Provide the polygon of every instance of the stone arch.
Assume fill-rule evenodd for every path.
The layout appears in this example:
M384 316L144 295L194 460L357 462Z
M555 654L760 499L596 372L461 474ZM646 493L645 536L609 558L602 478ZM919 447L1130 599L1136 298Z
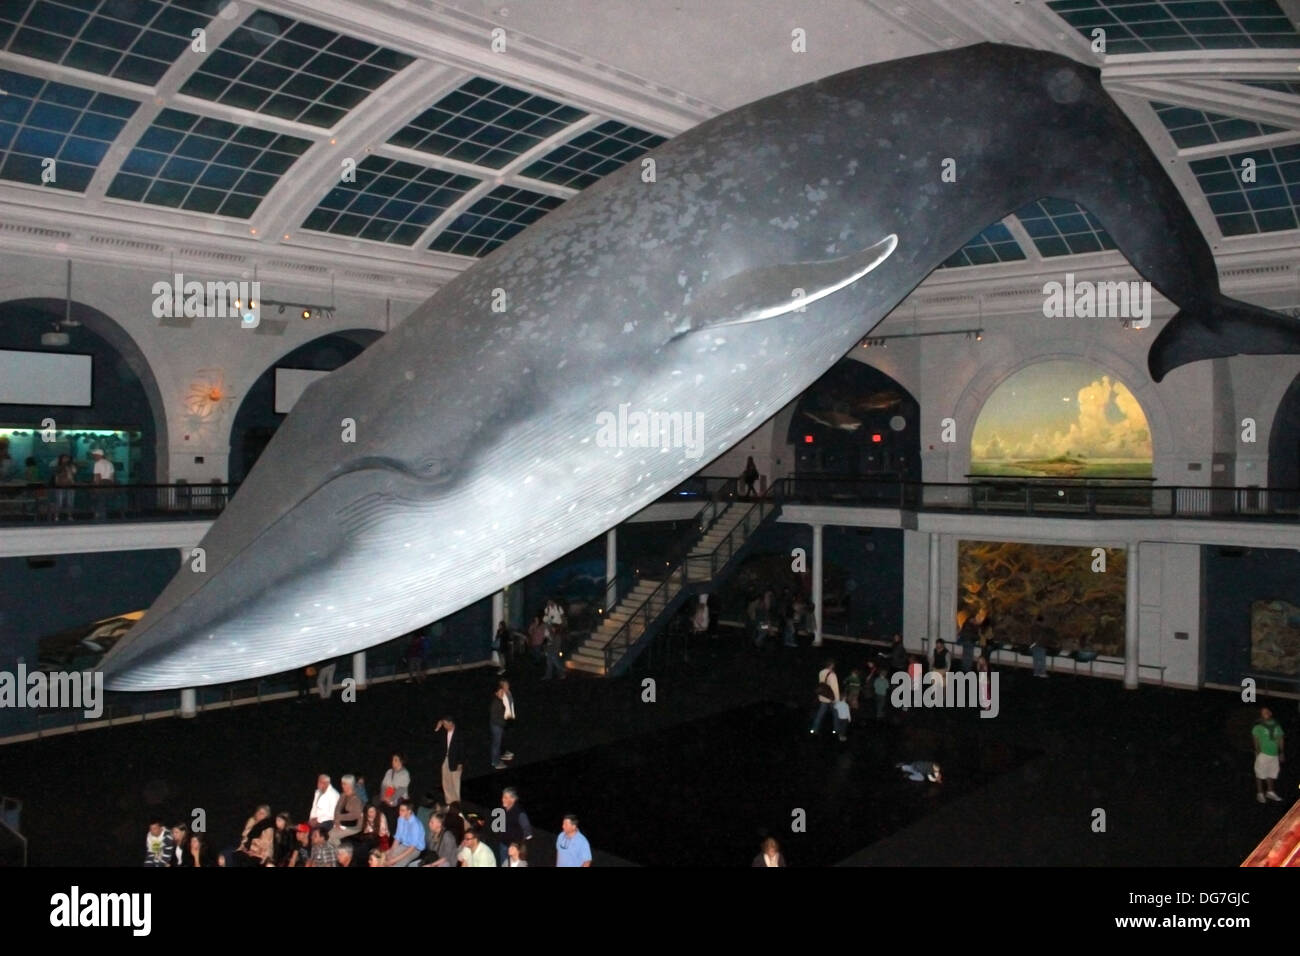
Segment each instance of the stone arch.
M330 332L286 350L269 363L245 393L231 422L230 433L230 480L237 483L242 480L285 416L273 411L275 370L281 367L309 368L329 372L349 362L384 334L377 329L355 328Z
M1134 396L1146 417L1152 444L1153 475L1157 482L1169 483L1173 450L1175 446L1173 417L1146 370L1123 356L1092 342L1068 340L1056 341L1051 350L1028 356L1007 357L980 368L963 389L950 414L959 423L966 423L960 429L954 453L949 456L947 482L964 482L971 469L971 443L975 425L988 400L1010 377L1028 367L1050 361L1073 361L1089 363L1124 384Z
M161 390L151 367L142 349L125 327L106 313L83 302L43 296L8 299L0 304L0 311L19 310L31 313L32 320L41 322L40 331L48 331L44 320L48 319L49 325L69 317L91 332L115 351L117 359L135 378L142 390L152 420L153 436L153 468L145 466L146 472L152 472L152 480L157 483L168 483L169 459L168 421ZM77 352L77 326L67 329L72 339L66 351ZM4 345L14 347L10 342Z

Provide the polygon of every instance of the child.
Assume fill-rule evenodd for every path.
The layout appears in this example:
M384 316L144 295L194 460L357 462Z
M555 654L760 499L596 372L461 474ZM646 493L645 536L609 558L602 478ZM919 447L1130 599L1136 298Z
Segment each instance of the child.
M885 706L888 700L889 686L888 680L884 669L873 665L874 675L872 686L875 698L876 712L876 720L883 720Z
M863 682L863 678L861 672L855 668L850 673L846 681L845 688L845 698L852 711L856 712L859 706L859 700Z

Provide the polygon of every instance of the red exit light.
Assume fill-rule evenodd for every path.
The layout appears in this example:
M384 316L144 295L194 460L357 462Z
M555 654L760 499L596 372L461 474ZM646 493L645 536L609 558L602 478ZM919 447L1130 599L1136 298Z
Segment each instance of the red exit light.
M806 434L804 437L805 444L812 444L814 441L814 437L810 434Z
M882 435L879 433L873 433L871 439L873 443L882 443Z

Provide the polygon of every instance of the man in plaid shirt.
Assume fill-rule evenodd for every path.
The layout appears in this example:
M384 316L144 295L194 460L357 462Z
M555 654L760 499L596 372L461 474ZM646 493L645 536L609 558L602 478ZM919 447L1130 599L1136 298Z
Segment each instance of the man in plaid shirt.
M336 847L328 841L326 834L319 828L313 828L311 836L312 848L310 858L306 866L311 867L334 867L338 866Z

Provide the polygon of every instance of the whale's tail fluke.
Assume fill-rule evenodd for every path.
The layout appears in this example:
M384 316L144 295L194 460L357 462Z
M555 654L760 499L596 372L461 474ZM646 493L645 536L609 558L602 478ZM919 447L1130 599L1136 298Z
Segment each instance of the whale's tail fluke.
M1203 304L1183 308L1163 328L1151 347L1148 356L1149 370L1154 381L1160 382L1171 369L1196 361L1245 354L1300 354L1300 320L1216 293Z

